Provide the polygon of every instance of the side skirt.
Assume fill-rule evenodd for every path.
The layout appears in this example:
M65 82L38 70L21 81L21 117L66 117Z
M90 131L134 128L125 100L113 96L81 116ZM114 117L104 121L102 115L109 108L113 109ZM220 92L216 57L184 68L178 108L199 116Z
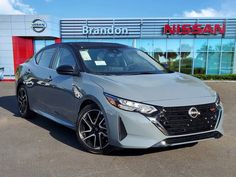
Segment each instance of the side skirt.
M76 130L76 125L69 121L66 121L59 118L53 116L42 111L33 109L33 111L42 116L55 122L71 129Z

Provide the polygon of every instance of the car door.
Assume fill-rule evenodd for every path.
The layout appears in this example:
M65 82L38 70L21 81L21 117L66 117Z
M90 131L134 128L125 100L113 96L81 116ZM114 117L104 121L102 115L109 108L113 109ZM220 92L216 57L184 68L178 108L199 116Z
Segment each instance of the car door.
M30 90L29 88L29 93L31 108L37 112L49 113L50 111L48 107L48 102L51 98L52 99L49 93L53 86L51 83L52 79L51 78L51 74L53 70L50 67L57 50L57 47L53 46L52 47L48 47L40 52L39 53L36 57L35 63L30 72L31 72L32 77L34 82L33 86Z
M73 68L77 67L78 70L78 65L76 61L76 58L73 52L69 47L65 47L61 46L57 54L54 59L54 61L52 65L52 68L53 72L51 72L51 77L52 81L50 82L53 87L53 89L51 89L49 93L51 98L48 102L48 106L50 109L52 115L64 121L64 123L74 123L77 117L77 111L76 109L78 104L78 100L75 96L73 90L74 84L74 77L79 77L77 76L67 75L63 75L59 74L56 72L56 68L62 65L69 65L73 67Z

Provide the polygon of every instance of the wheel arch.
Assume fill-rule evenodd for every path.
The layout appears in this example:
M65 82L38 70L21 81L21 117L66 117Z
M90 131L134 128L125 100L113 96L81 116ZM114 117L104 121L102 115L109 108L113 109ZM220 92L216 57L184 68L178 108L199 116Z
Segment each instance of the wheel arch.
M106 119L108 119L106 112L104 108L100 102L97 98L91 95L88 95L84 97L83 100L82 99L78 109L79 110L78 112L78 116L79 114L84 107L90 104L96 104L104 114L105 119L107 123L106 127L107 125L108 137L108 141L110 138L110 130L108 122L110 122ZM76 121L76 122L78 121L79 117L78 118ZM77 126L77 123L76 124Z
M16 90L16 95L18 95L18 91L21 86L25 84L22 82L24 81L20 80L19 81L18 80L16 84L16 88L15 92Z

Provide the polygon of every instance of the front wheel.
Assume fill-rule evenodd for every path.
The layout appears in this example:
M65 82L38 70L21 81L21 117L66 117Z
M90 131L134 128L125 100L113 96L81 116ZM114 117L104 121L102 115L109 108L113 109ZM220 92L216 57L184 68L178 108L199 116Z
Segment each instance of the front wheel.
M112 149L108 141L108 136L106 122L104 114L98 107L98 106L92 104L84 107L79 114L79 117L77 123L77 127L76 132L78 140L83 147L83 148L89 152L100 154L110 153L111 149Z

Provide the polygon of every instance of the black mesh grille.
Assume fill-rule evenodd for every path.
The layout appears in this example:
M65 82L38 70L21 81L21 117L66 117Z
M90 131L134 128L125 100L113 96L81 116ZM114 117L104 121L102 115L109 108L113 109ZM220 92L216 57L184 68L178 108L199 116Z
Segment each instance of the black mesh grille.
M206 131L213 130L216 124L218 116L219 111L217 110L216 106L213 102L212 104L196 105L191 106L175 107L165 107L164 106L162 115L158 117L158 120L163 127L164 127L168 134L169 135L179 135L193 133L201 132ZM190 117L189 113L188 112L191 107L195 107L200 113L200 115L199 115L195 118Z

